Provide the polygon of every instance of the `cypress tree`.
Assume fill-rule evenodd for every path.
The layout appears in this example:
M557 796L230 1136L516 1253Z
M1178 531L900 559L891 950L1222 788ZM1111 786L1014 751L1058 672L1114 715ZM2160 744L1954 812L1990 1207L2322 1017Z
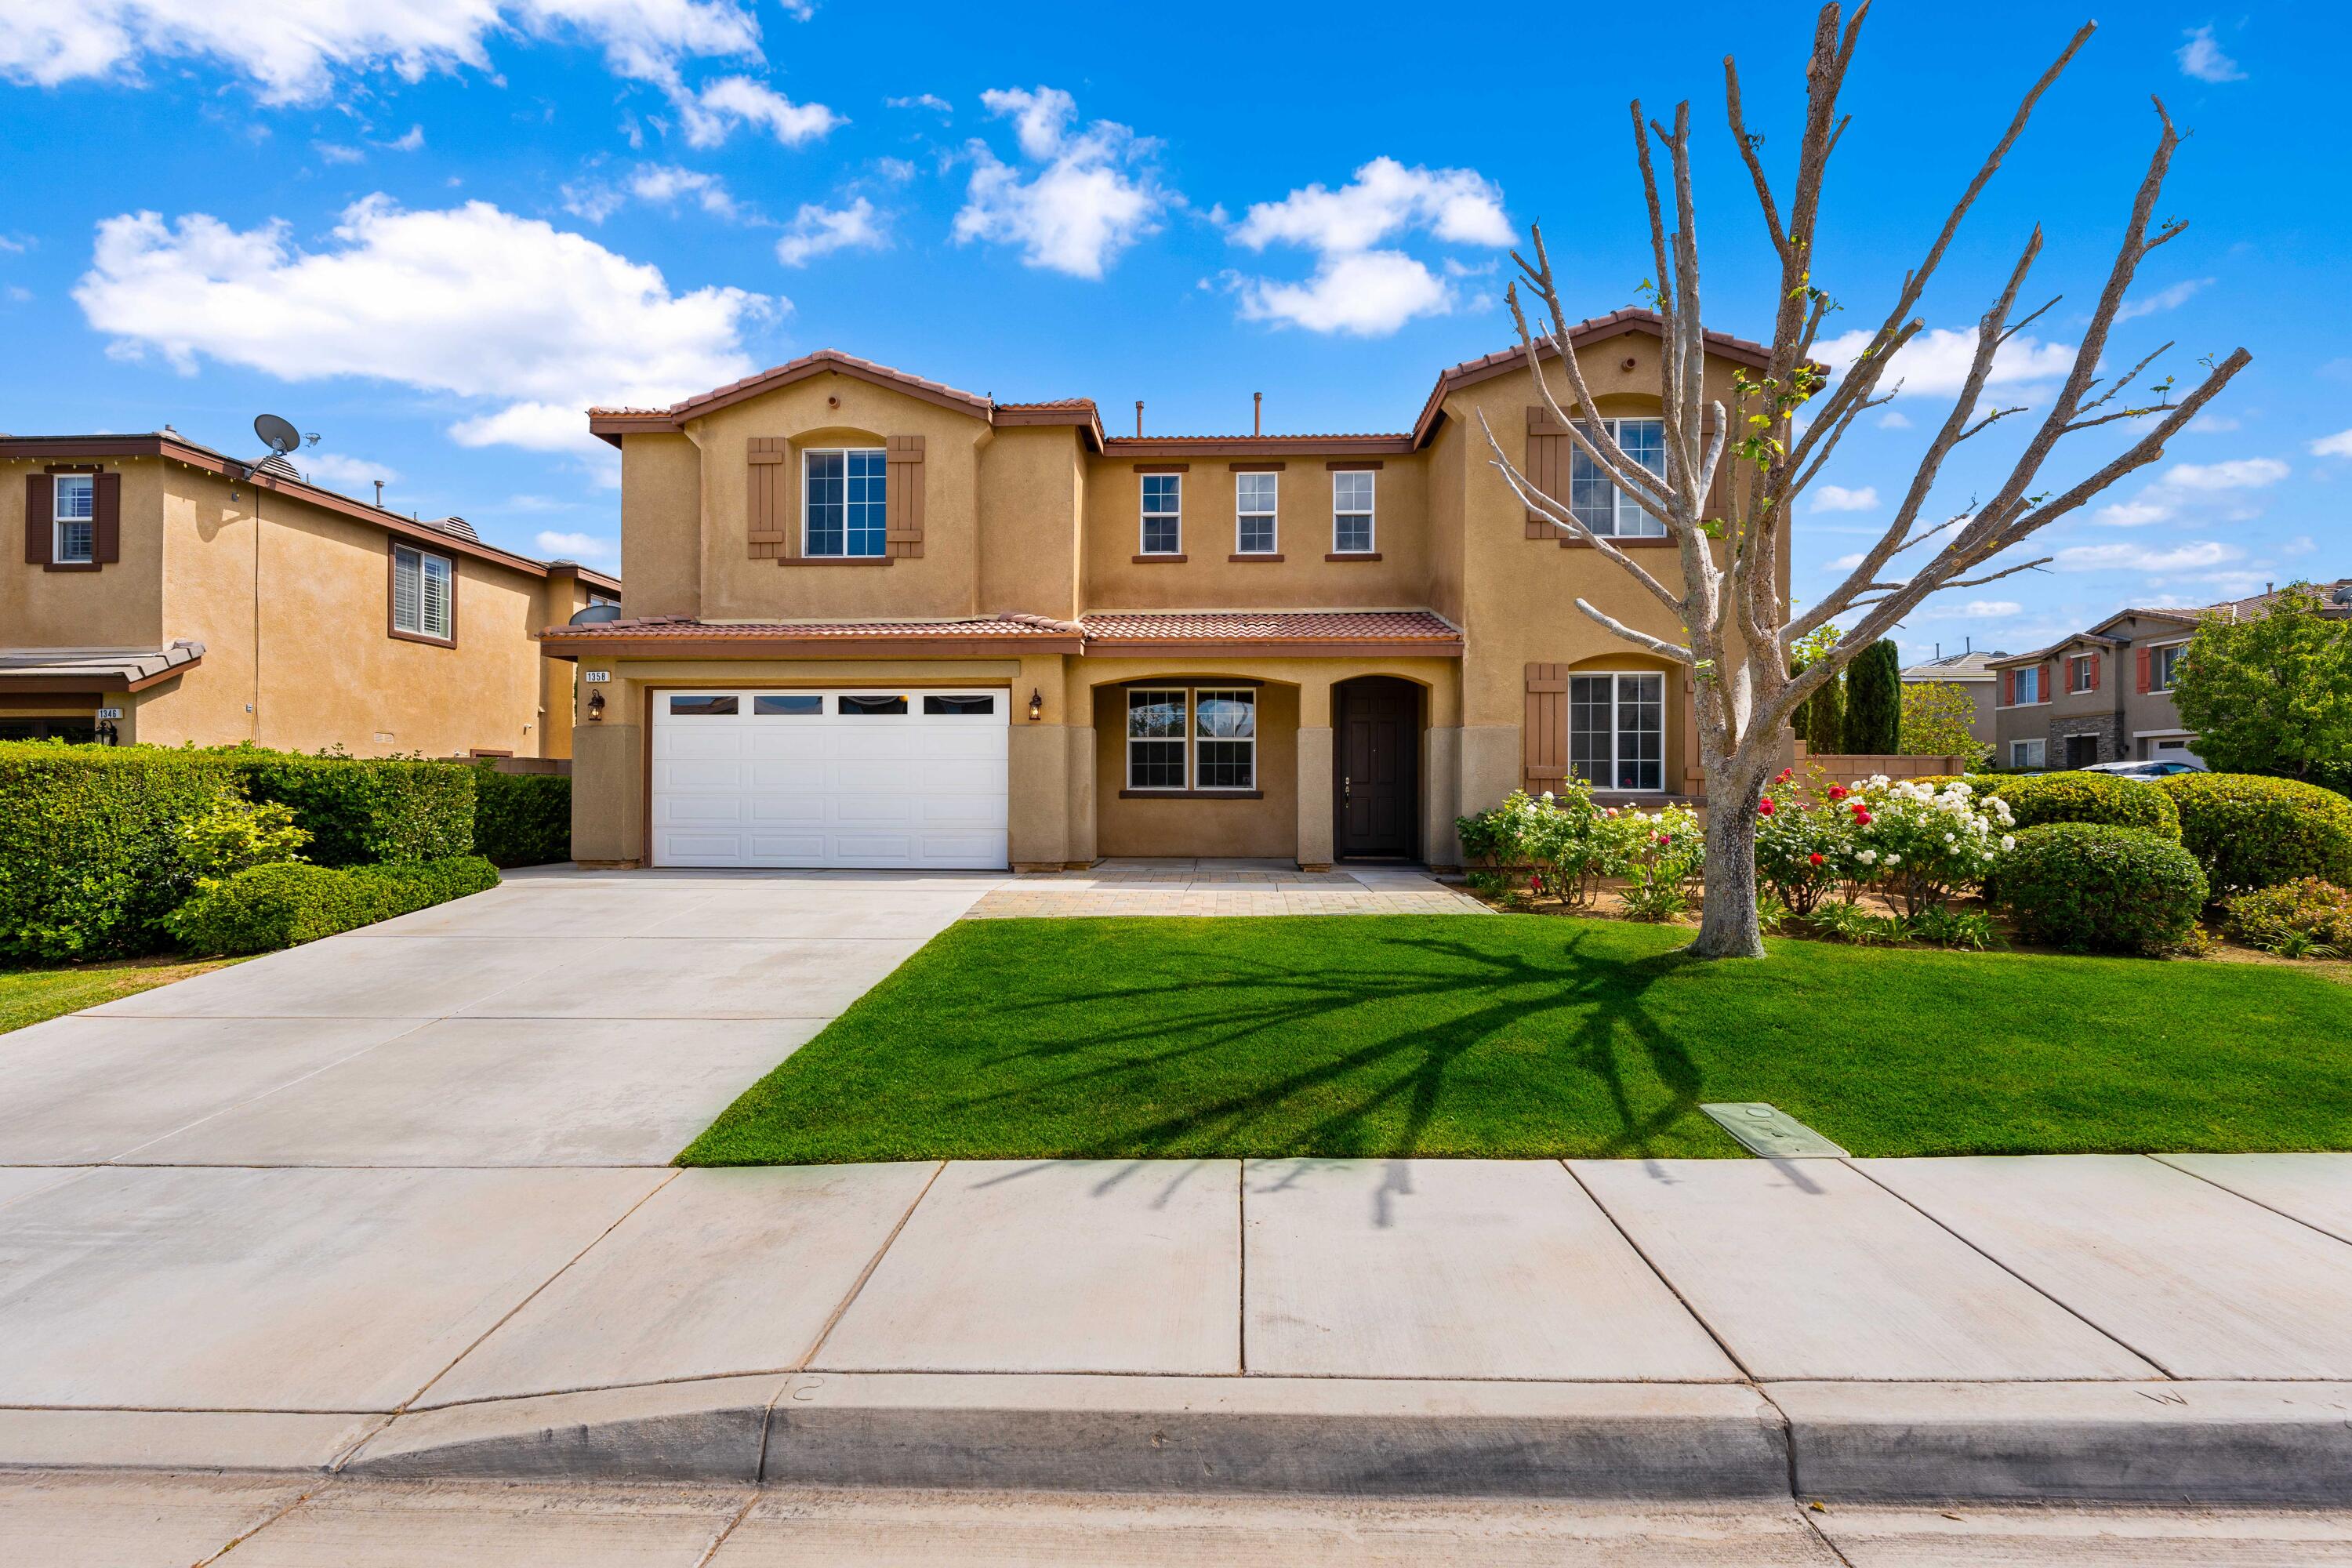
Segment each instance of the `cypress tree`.
M1843 682L1840 677L1832 676L1810 697L1805 704L1807 720L1805 737L1811 756L1837 755L1843 749Z
M1901 691L1899 653L1894 641L1883 638L1864 650L1848 668L1848 691L1843 728L1843 750L1849 754L1887 754L1900 750Z

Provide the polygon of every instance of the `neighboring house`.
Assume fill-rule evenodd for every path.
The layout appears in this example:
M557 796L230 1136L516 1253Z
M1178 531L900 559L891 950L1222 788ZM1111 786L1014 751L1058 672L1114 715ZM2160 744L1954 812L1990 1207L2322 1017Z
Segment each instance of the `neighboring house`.
M657 865L1063 868L1113 855L1281 858L1317 867L1350 856L1456 863L1455 816L1581 775L1614 800L1658 805L1700 790L1686 673L1620 640L1575 610L1578 596L1657 636L1675 636L1673 618L1618 568L1528 513L1487 460L1479 412L1536 477L1664 578L1676 574L1664 530L1589 471L1539 403L1521 353L1504 353L1444 371L1409 431L1372 436L1108 436L1091 400L1006 405L826 350L666 409L593 409L590 428L623 451L624 620L546 632L548 655L579 663L583 700L575 741L574 853L587 862ZM1656 317L1630 310L1581 324L1575 341L1600 414L1634 450L1658 450ZM1707 394L1730 405L1734 370L1764 363L1757 345L1711 338Z
M1900 678L1905 684L1944 685L1954 688L1970 700L1973 710L1969 727L1972 737L1990 749L1997 742L1996 715L2000 687L2000 677L1990 667L1990 661L2008 657L2000 650L1969 650L1926 661L1902 669Z
M247 742L297 752L340 746L356 754L568 756L571 738L571 671L541 658L532 633L620 590L616 579L567 562L541 562L483 543L460 518L424 523L304 482L284 458L249 466L167 431L152 434L1 437L0 539L22 552L0 568L0 737L209 745Z
M2195 734L2183 724L2171 695L2178 672L2200 616L2211 613L2238 620L2264 613L2272 593L2197 608L2134 608L2119 611L2087 630L2038 651L1988 661L2000 679L1995 763L2010 767L2062 769L2124 760L2202 761L2194 752ZM2352 613L2352 578L2315 586L2338 614Z

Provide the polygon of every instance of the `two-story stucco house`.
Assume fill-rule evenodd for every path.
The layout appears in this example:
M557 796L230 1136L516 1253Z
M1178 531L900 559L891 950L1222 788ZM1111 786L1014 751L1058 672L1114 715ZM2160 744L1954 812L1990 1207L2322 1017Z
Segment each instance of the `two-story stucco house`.
M574 854L584 862L648 865L1062 868L1112 855L1279 858L1314 868L1354 857L1455 862L1454 817L1576 774L1618 800L1664 803L1700 787L1685 674L1614 638L1573 608L1580 595L1623 620L1671 637L1670 616L1614 566L1528 513L1487 461L1479 411L1545 487L1672 579L1676 565L1661 526L1592 473L1544 412L1517 350L1445 370L1408 430L1357 436L1110 436L1091 400L1000 404L827 350L665 409L594 409L590 427L623 452L622 618L544 633L546 652L582 669L574 772ZM1625 310L1581 324L1578 349L1598 406L1630 448L1657 449L1657 321ZM1708 393L1730 405L1734 367L1763 363L1757 345L1721 337L1709 342Z
M340 746L355 754L569 756L572 725L571 670L541 658L533 634L595 601L617 602L618 581L572 563L538 561L483 543L460 519L425 523L305 482L283 458L246 465L167 430L152 434L0 437L0 535L16 558L0 565L0 738L215 745L246 742L300 752Z

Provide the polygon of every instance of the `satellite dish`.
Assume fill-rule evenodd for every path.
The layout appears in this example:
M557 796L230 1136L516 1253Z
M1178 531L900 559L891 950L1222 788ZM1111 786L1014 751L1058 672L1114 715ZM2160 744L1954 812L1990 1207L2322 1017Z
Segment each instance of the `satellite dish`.
M281 456L301 446L301 435L291 423L276 416L265 414L257 417L253 425L257 435L272 452Z

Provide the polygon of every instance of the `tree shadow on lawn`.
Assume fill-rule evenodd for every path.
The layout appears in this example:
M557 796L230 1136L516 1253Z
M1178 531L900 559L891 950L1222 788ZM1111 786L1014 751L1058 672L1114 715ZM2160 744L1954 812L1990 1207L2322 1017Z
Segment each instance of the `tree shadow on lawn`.
M1651 986L1696 961L1679 951L1626 959L1591 953L1591 932L1564 938L1556 965L1435 937L1374 937L1353 952L1364 967L1302 969L1215 953L1216 973L1181 981L1186 1013L1095 1029L992 1053L990 1068L1066 1059L1084 1066L953 1101L956 1110L982 1113L1096 1091L1099 1107L1114 1110L1137 1092L1139 1077L1160 1079L1148 1098L1160 1102L1189 1065L1213 1071L1260 1035L1333 1039L1411 1003L1484 996L1468 1011L1398 1029L1140 1123L1110 1127L1076 1152L1091 1158L1165 1156L1178 1152L1265 1154L1414 1154L1442 1120L1449 1146L1479 1142L1475 1130L1496 1107L1458 1101L1492 1089L1453 1087L1465 1060L1504 1033L1559 1015L1576 1018L1567 1036L1543 1038L1538 1072L1584 1075L1603 1090L1607 1124L1562 1123L1559 1135L1601 1156L1638 1157L1657 1153L1659 1135L1696 1112L1704 1076L1686 1050L1651 1017L1643 1004ZM1031 1011L1085 1020L1136 1003L1139 989L1107 989L1026 1003L996 1003L999 1016ZM1624 1050L1636 1048L1665 1099L1645 1110L1627 1080ZM1410 949L1437 965L1381 962L1381 947Z

